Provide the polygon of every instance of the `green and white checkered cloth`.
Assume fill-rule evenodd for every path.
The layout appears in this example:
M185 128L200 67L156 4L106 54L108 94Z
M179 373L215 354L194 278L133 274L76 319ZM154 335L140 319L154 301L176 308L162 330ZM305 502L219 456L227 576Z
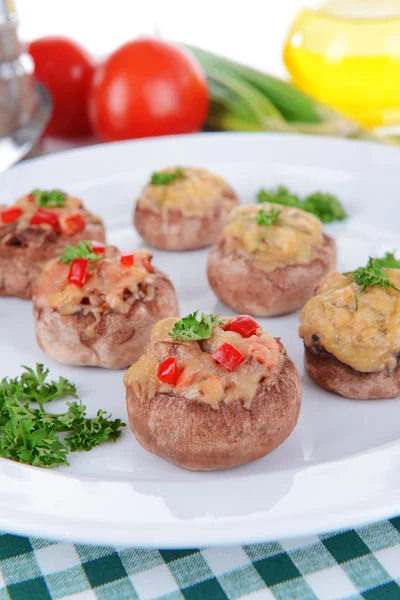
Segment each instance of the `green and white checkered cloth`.
M47 541L0 534L0 600L47 600L63 598L69 600L130 600L134 599L195 600L222 600L228 599L257 600L360 600L400 600L400 517L354 530L294 540L243 546L182 550L159 550L101 547Z

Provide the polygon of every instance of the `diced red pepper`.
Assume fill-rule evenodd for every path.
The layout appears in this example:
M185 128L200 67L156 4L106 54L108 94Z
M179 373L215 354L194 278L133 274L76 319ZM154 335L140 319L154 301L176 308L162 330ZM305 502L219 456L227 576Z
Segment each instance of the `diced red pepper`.
M168 357L158 365L157 376L159 380L165 383L172 385L176 385L180 372L177 363L176 357Z
M84 218L79 212L75 214L70 216L65 219L65 233L68 235L73 235L76 233L83 231L86 225L86 222Z
M17 220L23 213L23 211L18 207L9 207L11 208L5 210L0 213L0 217L3 223L11 223Z
M134 257L133 253L124 253L126 254L121 254L120 259L120 263L125 266L133 266L134 264Z
M224 343L213 353L212 358L224 366L229 370L232 371L238 367L245 359L245 357L242 353L229 343Z
M229 324L229 330L239 333L242 337L247 338L255 334L257 330L260 326L253 318L247 315L239 315L232 320Z
M71 263L68 275L68 281L78 286L79 288L83 286L86 280L89 261L87 259L79 258L75 258Z
M50 225L54 230L59 231L60 227L59 221L57 213L45 209L39 208L34 214L31 219L30 223L35 225L46 224Z
M104 254L105 250L105 245L99 242L93 241L92 242L92 249L95 254L99 255Z
M155 271L155 270L151 262L152 261L152 257L145 257L142 259L142 263L145 269L150 273L154 273Z

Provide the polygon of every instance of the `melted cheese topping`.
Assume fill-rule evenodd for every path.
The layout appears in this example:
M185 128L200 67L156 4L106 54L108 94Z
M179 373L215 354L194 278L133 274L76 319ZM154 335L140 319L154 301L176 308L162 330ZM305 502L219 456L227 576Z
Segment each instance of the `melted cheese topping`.
M44 207L44 209L53 212L57 214L62 230L67 230L66 219L73 215L80 214L87 220L89 220L93 223L101 223L101 219L89 212L85 209L81 200L71 196L65 195L65 206ZM25 229L30 225L30 221L35 212L40 208L34 198L29 194L20 198L14 203L13 208L16 207L20 208L24 212L16 222L18 231ZM40 227L51 229L51 226L47 224L41 224ZM1 215L0 217L0 225L2 224Z
M157 392L166 393L174 393L190 400L208 404L216 409L223 404L230 406L239 400L248 410L260 382L266 380L271 385L275 382L279 372L283 350L279 340L259 328L255 334L248 338L243 338L237 333L223 330L220 326L214 327L211 337L207 340L196 342L175 340L168 335L177 319L169 318L161 321L153 328L150 344L145 353L125 374L124 381L126 387L133 386L136 395L151 399ZM212 358L212 354L226 341L238 349L245 357L245 361L231 372ZM176 386L163 383L157 379L157 366L169 356L176 356L180 373ZM225 323L230 321L226 318Z
M227 224L222 232L225 242L227 251L241 251L252 256L259 266L268 271L283 265L300 264L306 264L312 261L316 256L314 248L323 244L323 232L321 222L313 215L299 209L270 203L259 205L241 206L232 211ZM280 211L279 219L281 222L267 227L257 224L256 218L259 211L263 209L269 214L273 207Z
M312 346L313 336L317 336L324 348L342 362L361 372L378 372L386 368L393 369L397 364L396 354L400 352L400 293L390 288L386 289L379 287L366 289L359 297L359 309L355 311L355 297L360 288L354 283L351 276L334 272L327 275L320 284L317 294L307 302L301 313L301 324L298 332L307 346ZM400 287L400 270L388 269L387 274L396 287Z
M82 310L94 313L101 313L108 309L124 313L128 312L135 298L144 297L151 300L154 296L157 273L149 273L145 265L152 255L148 250L135 250L134 255L134 265L130 267L120 264L120 254L115 247L107 246L104 259L95 263L89 263L88 275L85 283L82 288L68 282L69 265L58 263L58 259L50 261L45 267L40 277L34 295L34 300L37 307L55 308L62 314L74 314Z
M216 206L222 206L229 211L237 202L236 196L225 180L203 169L197 168L184 168L184 176L168 184L158 185L149 184L145 186L137 203L138 207L152 210L156 212L160 211L175 210L180 211L187 217L202 215L211 210ZM175 171L176 167L169 167L160 172L170 172Z

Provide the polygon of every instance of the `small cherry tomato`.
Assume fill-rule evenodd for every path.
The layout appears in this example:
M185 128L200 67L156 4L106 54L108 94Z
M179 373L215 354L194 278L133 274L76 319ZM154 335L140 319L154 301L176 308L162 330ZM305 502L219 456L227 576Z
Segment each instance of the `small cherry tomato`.
M0 213L0 217L3 223L11 223L17 220L23 213L23 212L20 208L16 207L12 207L10 208L5 210L1 212Z
M92 241L92 249L95 254L99 255L104 254L105 250L105 245L101 243L96 241Z
M179 369L177 363L176 357L169 357L161 362L158 367L157 374L158 379L164 383L172 385L176 385L179 375Z
M89 135L91 131L88 114L88 97L94 71L94 63L88 53L80 46L68 38L56 36L48 36L33 41L29 44L28 51L33 59L35 67L34 73L36 79L47 87L51 94L53 106L52 114L45 132L50 135L71 137Z
M257 330L260 326L253 318L247 315L239 315L233 319L229 324L229 330L239 333L242 337L247 338L255 334Z
M76 233L83 231L86 225L86 222L84 218L79 212L75 214L70 216L65 219L65 233L68 235L73 235Z
M134 264L134 255L131 253L124 253L126 254L121 254L120 259L120 263L125 266L133 266Z
M86 259L81 258L77 258L72 260L69 271L68 276L68 281L78 286L78 287L82 287L86 281L88 265L89 261Z
M242 363L245 359L244 355L232 345L228 343L224 343L213 353L212 358L224 366L229 370L232 371L237 368L238 365Z
M29 222L34 225L47 224L51 226L54 230L59 231L60 227L59 221L57 213L50 211L45 209L39 208L34 214Z

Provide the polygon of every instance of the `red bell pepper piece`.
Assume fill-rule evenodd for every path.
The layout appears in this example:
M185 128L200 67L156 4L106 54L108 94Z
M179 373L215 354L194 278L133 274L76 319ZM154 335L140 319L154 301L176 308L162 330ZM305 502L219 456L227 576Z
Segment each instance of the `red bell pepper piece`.
M78 287L82 287L86 280L89 261L86 259L81 258L77 258L72 260L69 271L68 276L68 281L78 286Z
M84 218L79 212L75 214L70 216L65 219L65 225L66 229L65 233L68 235L73 235L76 233L83 231L86 225L86 222Z
M247 315L239 315L233 319L229 324L229 330L239 333L242 337L247 338L255 334L257 330L260 326L253 318Z
M125 266L133 266L134 264L134 257L133 253L125 253L120 255L120 263Z
M34 225L47 224L51 226L54 230L59 231L60 227L58 216L58 214L54 212L45 209L39 208L34 214L29 222Z
M92 242L92 249L95 254L100 255L105 253L105 245L99 242L93 241Z
M157 372L157 376L159 380L165 383L172 385L176 385L180 372L177 363L176 357L168 357L159 364Z
M238 367L245 359L244 355L232 345L228 343L224 343L213 353L212 358L224 366L229 370L232 371Z
M17 220L23 213L23 211L18 207L9 207L11 208L5 210L0 213L0 217L3 223L11 223Z

